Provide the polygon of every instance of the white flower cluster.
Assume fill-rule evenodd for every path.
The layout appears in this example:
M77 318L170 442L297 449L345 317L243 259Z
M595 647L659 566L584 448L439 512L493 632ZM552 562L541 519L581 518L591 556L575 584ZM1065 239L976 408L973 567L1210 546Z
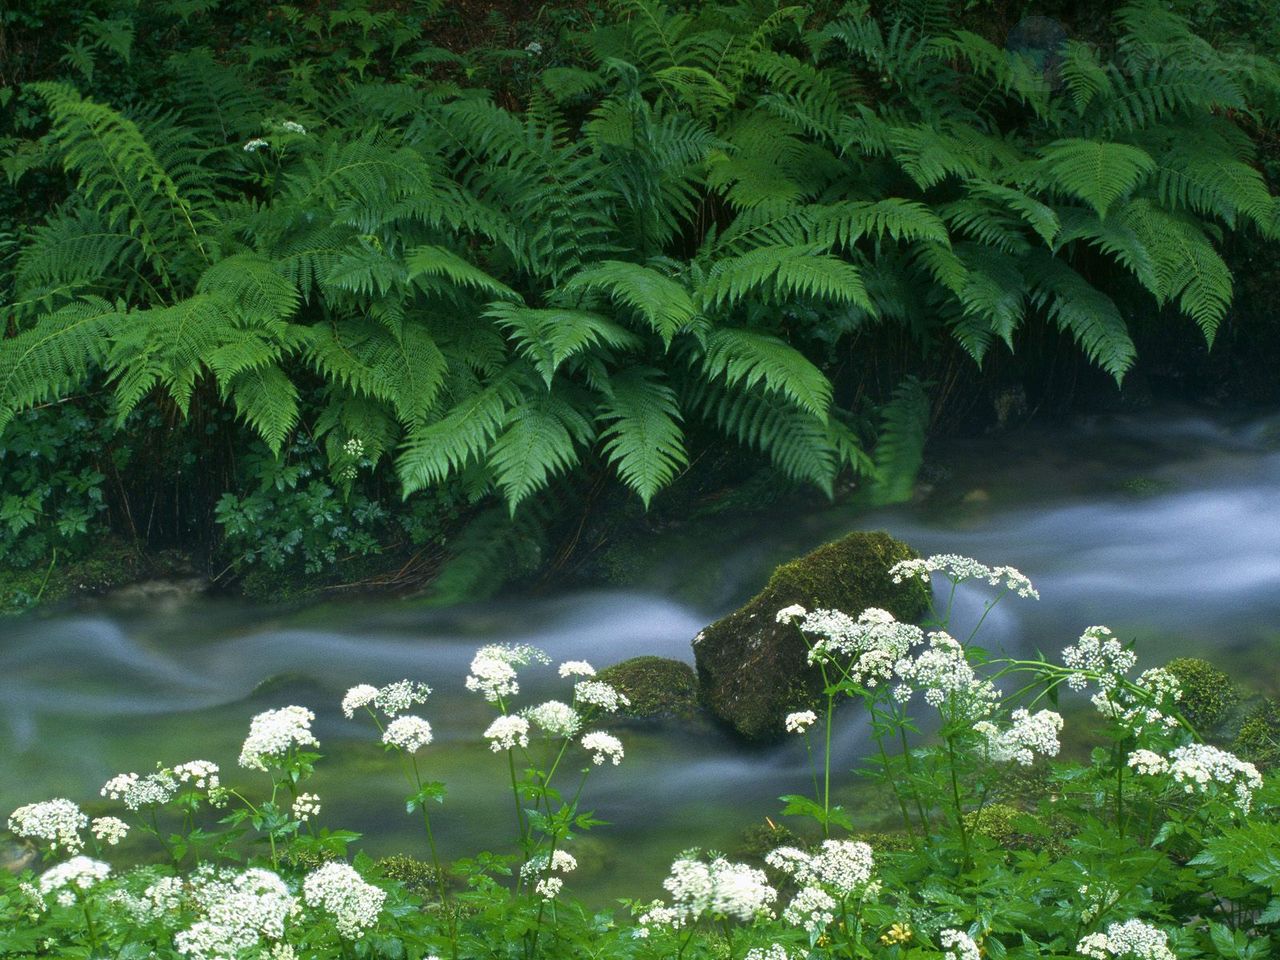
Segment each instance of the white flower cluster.
M1171 713L1182 696L1181 686L1175 674L1163 668L1153 668L1143 672L1134 683L1135 690L1117 685L1099 691L1090 698L1095 707L1102 715L1127 727L1137 736L1150 730L1169 731L1178 728L1179 722Z
M364 881L353 867L343 862L331 862L308 874L303 883L303 896L307 905L331 915L340 936L349 940L359 939L376 923L386 897L385 891Z
M1119 685L1122 677L1132 669L1137 659L1136 653L1122 645L1109 628L1102 626L1091 626L1084 631L1076 644L1066 648L1062 654L1064 664L1074 672L1068 678L1067 683L1074 690L1084 690L1089 682L1089 674L1094 674L1101 691L1112 691Z
M287 120L282 122L279 126L283 130L287 132L305 135L306 131L305 127L301 124L291 120Z
M792 960L784 946L775 942L767 947L758 947L752 948L744 955L744 960Z
M64 906L70 906L75 900L77 891L86 891L102 881L110 874L111 868L109 864L82 855L78 855L45 871L37 880L39 892L43 897L56 892L58 902Z
M593 731L584 735L581 740L581 746L591 754L594 765L602 765L606 759L611 761L614 766L619 765L624 756L623 745L617 737L602 731Z
M778 895L763 871L744 865L717 858L708 863L693 855L687 854L673 862L670 874L662 883L672 896L672 904L669 908L657 900L638 921L645 932L637 935L646 937L648 928L655 926L683 927L705 916L749 921L762 914L767 914Z
M573 737L581 727L581 718L573 707L560 701L552 700L524 710L522 715L539 727L546 734L553 737Z
M621 707L630 706L630 699L611 685L602 681L591 679L578 681L575 685L575 702L597 707L609 713L615 712Z
M943 948L945 960L981 960L982 955L979 947L969 934L959 930L947 929L940 932L940 943Z
M878 893L878 884L872 881L874 862L872 847L862 842L829 839L823 842L820 852L813 855L794 847L780 847L769 853L765 858L768 865L790 876L800 885L800 889L782 914L785 921L808 931L811 937L820 934L833 920L840 902L852 896L863 898Z
M508 645L492 644L480 648L471 661L469 674L466 679L467 690L481 693L488 702L496 702L515 695L519 690L516 667L534 662L549 663L549 659L545 653L537 648L526 644Z
M1014 761L1024 766L1031 766L1037 754L1043 756L1056 756L1060 750L1059 734L1063 727L1063 719L1060 714L1049 710L1040 710L1034 715L1024 708L1013 711L1010 727L1002 730L990 721L979 721L973 725L973 730L984 738L986 755L993 761L1000 763Z
M948 702L964 715L974 720L988 714L1000 696L993 684L978 677L968 660L961 644L946 632L937 631L929 634L929 647L912 659L905 658L894 665L895 672L903 682L894 689L894 696L900 703L909 700L916 687L923 688L925 701L936 708Z
M485 731L484 735L490 742L490 749L495 752L514 748L518 746L522 748L528 747L529 721L523 717L512 715L504 715L496 718Z
M306 822L321 812L321 806L320 799L316 794L303 792L299 794L295 799L291 807L293 819L300 822Z
M269 765L283 759L292 748L320 745L309 727L315 716L310 710L299 706L289 706L259 714L252 719L249 733L242 746L239 762L241 767L266 771Z
M177 877L162 877L146 887L140 897L119 888L108 895L108 902L123 911L131 923L137 926L150 925L172 917L181 909L184 899L184 881Z
M549 874L571 872L577 868L578 863L575 857L563 850L554 850L549 858L546 854L535 856L525 863L520 870L521 879L527 882L537 877L534 887L535 894L543 899L554 899L563 888L563 879Z
M1111 923L1104 932L1090 934L1081 939L1076 947L1076 951L1083 956L1100 960L1123 958L1127 960L1177 960L1176 956L1169 947L1167 933L1138 919L1131 919L1120 923Z
M205 760L194 760L175 766L172 771L174 778L180 783L192 783L196 789L212 791L218 789L220 785L219 775L220 771L218 764Z
M8 819L8 828L15 836L42 840L49 843L51 851L64 850L69 853L78 853L84 846L79 832L88 825L88 818L75 803L68 799L59 798L18 807L13 811Z
M801 733L805 731L817 721L817 716L813 710L789 713L785 718L784 723L786 731L790 733Z
M382 742L411 754L432 742L433 734L429 722L414 715L397 716L386 727L382 736Z
M254 153L261 149L269 146L269 141L263 138L253 138L245 143L243 148L245 152Z
M580 660L562 662L558 669L558 673L561 678L566 678L575 676L586 677L595 677L596 671L589 662Z
M1194 743L1173 748L1167 758L1150 750L1137 750L1129 756L1128 765L1141 775L1155 776L1168 775L1181 785L1186 793L1208 794L1218 787L1233 793L1236 806L1246 815L1251 810L1253 793L1262 786L1262 777L1254 764L1241 760L1233 754L1210 745Z
M1029 579L1017 569L1008 565L991 567L970 558L954 554L937 554L927 558L906 560L896 563L889 571L894 583L902 583L913 579L928 584L933 574L938 573L956 583L974 579L985 580L991 586L1003 585L1006 590L1016 592L1020 597L1039 599L1039 595Z
M277 941L284 937L286 920L297 911L297 901L281 878L270 870L250 868L240 872L205 868L192 876L191 893L199 919L174 936L174 945L177 951L195 960L233 960L245 950L259 945L263 939Z
M100 790L101 795L110 799L122 801L129 810L137 810L145 806L165 804L176 794L179 784L172 771L162 769L145 777L140 777L135 773L119 774L108 781Z
M802 613L799 628L804 632L817 635L818 639L810 646L808 658L810 663L848 660L848 677L856 683L870 688L893 677L895 664L908 656L912 648L924 643L924 633L919 627L899 622L887 611L877 608L867 608L855 621L840 611L820 610Z
M118 845L127 835L130 829L129 825L124 821L115 817L101 817L93 820L90 825L91 832L98 841L111 846Z
M403 679L378 688L370 684L359 684L348 689L343 697L341 706L345 717L352 718L357 710L371 706L380 710L389 718L394 718L418 705L426 702L432 691L425 683Z

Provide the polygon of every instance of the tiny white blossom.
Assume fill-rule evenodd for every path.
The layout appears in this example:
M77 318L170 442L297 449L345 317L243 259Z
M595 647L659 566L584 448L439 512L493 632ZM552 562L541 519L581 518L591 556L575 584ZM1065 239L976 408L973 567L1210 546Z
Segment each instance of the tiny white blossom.
M523 748L528 746L529 722L524 717L516 716L500 716L493 721L483 734L490 742L490 749L494 752L499 752L505 749L512 749L518 746Z
M373 703L377 698L379 691L377 687L369 684L360 684L348 689L342 700L341 708L346 718L352 718L357 710Z
M965 932L953 929L947 929L940 932L940 943L944 950L945 960L981 960L981 951L973 939Z
M547 734L553 737L570 737L576 734L581 726L581 718L571 706L560 701L552 700L524 710L522 715L535 724Z
M391 719L415 706L426 702L432 691L426 684L405 679L391 683L379 689L374 700L375 706Z
M393 719L384 730L382 738L383 742L411 754L432 742L433 736L431 726L425 719L412 715L405 715Z
M360 939L376 922L386 898L386 892L364 881L353 867L343 862L330 862L307 875L303 883L303 897L308 906L319 909L332 916L340 936L348 940Z
M298 795L292 805L292 813L294 820L301 822L308 822L313 816L318 816L321 810L320 798L316 794L304 792Z
M192 783L198 790L216 790L220 785L219 773L221 768L215 763L204 760L196 760L180 764L174 767L172 773L179 783Z
M115 817L101 817L93 820L90 826L91 831L98 840L111 846L118 845L128 834L130 827L125 821Z
M242 746L239 762L242 767L266 771L269 763L273 765L284 758L294 747L319 746L309 727L315 716L310 710L299 706L290 706L258 714L252 719L249 733Z
M630 705L630 699L609 684L598 680L589 679L578 681L575 685L575 698L577 702L597 707L611 713Z
M1169 947L1167 933L1138 919L1131 919L1120 923L1109 924L1106 931L1090 934L1081 939L1075 948L1077 953L1095 960L1110 960L1117 957L1126 960L1177 960L1176 956Z
M88 825L88 818L72 800L61 798L19 806L8 818L8 828L15 836L42 840L48 843L53 851L61 849L69 853L78 853L84 846L79 832Z
M533 662L548 663L549 659L545 653L537 648L526 644L509 645L491 644L480 648L473 658L466 684L468 690L481 693L488 701L495 702L515 695L519 690L516 667L526 665Z
M794 733L800 733L805 731L817 721L817 716L814 711L810 710L806 711L794 712L787 715L784 721L784 725L787 732Z
M252 153L269 146L269 141L262 138L253 138L245 143L243 148L245 152Z
M563 879L556 877L546 877L539 880L535 885L535 893L541 898L550 900L555 898L560 892L563 886Z
M70 892L74 902L74 890L86 891L102 881L112 872L109 864L82 855L78 855L45 871L37 880L40 893L45 896L58 891Z
M807 613L806 608L799 604L793 604L779 610L775 618L777 623L790 623L797 619L805 617Z
M1013 711L1011 726L1002 730L989 721L979 721L973 725L974 731L984 737L987 757L996 762L1015 761L1024 766L1030 766L1037 755L1046 756L1056 756L1061 748L1058 736L1063 727L1063 719L1058 713L1048 710L1042 710L1033 715L1024 708Z
M619 765L624 755L623 745L617 738L603 731L593 731L584 735L581 740L582 747L592 754L592 760L595 765L602 765L608 758L615 766Z
M592 677L596 676L596 670L589 662L581 660L574 660L561 663L558 669L559 677L566 678L573 676Z
M280 123L280 128L285 131L302 135L306 134L306 128L301 124L291 120L287 120Z

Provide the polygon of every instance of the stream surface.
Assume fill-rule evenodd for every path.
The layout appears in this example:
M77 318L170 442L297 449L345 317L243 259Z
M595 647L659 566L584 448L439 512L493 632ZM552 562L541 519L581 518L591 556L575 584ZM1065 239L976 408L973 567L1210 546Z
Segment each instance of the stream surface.
M0 622L0 815L25 802L67 795L96 815L121 812L98 798L98 789L113 774L199 758L220 763L225 779L259 792L270 784L234 766L251 716L293 702L313 708L324 759L310 788L322 797L321 825L358 830L369 853L426 855L418 821L404 813L405 784L399 766L383 752L371 723L344 720L338 705L345 689L357 683L420 678L436 690L422 712L435 729L435 742L418 754L426 777L447 782L448 798L432 817L445 857L510 848L515 819L504 757L489 752L480 736L493 714L462 682L475 648L489 642L533 643L555 660L588 659L598 667L643 653L692 661L690 638L757 590L773 565L853 529L885 529L923 552L953 552L1019 567L1038 585L1042 601L1007 599L987 618L980 636L987 649L1054 655L1094 623L1136 640L1145 663L1207 653L1241 679L1273 693L1280 680L1280 418L1247 421L1168 413L1093 421L930 447L929 493L921 501L867 515L838 505L794 514L725 520L662 533L658 563L640 577L643 587L557 593L443 611L406 602L350 602L283 611L226 600L112 601ZM743 748L708 726L615 729L627 745L624 763L593 770L582 803L608 824L572 841L582 865L571 886L576 894L599 904L621 896L652 898L673 856L694 845L735 852L743 829L778 815L780 794L806 791L810 773L799 742L764 750ZM522 703L571 695L551 666L522 675ZM852 711L840 726L838 770L855 766L866 747L864 728ZM874 827L888 813L862 792L846 797L861 822ZM984 594L966 591L956 598L956 634L980 612Z

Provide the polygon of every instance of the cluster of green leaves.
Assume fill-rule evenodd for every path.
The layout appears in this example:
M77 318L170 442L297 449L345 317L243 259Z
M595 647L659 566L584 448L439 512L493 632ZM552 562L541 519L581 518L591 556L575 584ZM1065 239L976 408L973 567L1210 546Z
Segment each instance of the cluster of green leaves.
M1119 9L1110 54L1068 41L1054 75L937 17L875 16L855 2L824 23L806 7L719 3L680 13L652 0L618 0L611 21L583 34L576 63L541 63L537 47L516 52L531 72L529 103L516 111L465 85L468 65L430 41L429 19L353 2L326 13L274 6L262 31L234 49L177 49L143 101L112 104L83 92L99 56L128 57L143 14L129 7L87 24L67 60L80 79L26 84L20 98L48 127L11 147L3 166L15 184L49 166L70 178L66 197L14 242L6 337L0 343L0 431L21 411L99 383L110 388L115 423L150 398L182 415L224 405L277 456L302 429L323 446L333 481L347 468L342 451L358 440L374 470L393 472L405 494L456 482L475 500L497 494L511 513L559 479L611 472L646 504L688 466L692 444L724 441L763 454L782 475L829 491L842 469L870 479L885 498L899 497L919 456L928 404L913 386L901 390L874 456L833 384L836 359L861 331L895 327L927 353L955 341L978 362L1035 322L1065 331L1094 363L1120 379L1135 359L1126 313L1166 308L1190 318L1210 344L1231 300L1232 277L1214 246L1227 230L1277 234L1277 210L1239 123L1268 109L1280 86L1274 61L1212 48L1162 4L1140 0ZM211 3L166 3L164 13L177 25L209 21Z

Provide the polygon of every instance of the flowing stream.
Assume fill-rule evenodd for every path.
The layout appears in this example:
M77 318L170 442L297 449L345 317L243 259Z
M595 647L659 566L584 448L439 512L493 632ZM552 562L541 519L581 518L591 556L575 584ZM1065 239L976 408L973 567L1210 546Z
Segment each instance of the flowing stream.
M1053 655L1091 624L1104 624L1137 641L1145 663L1206 652L1237 675L1274 692L1280 629L1280 420L1233 421L1155 414L932 446L929 497L869 516L838 507L697 526L662 534L659 562L640 577L644 588L568 592L447 610L425 609L405 601L328 604L286 612L225 600L111 601L0 623L0 811L51 796L69 796L99 815L98 787L115 773L200 758L220 763L226 779L259 790L269 785L234 766L251 715L293 702L313 708L324 758L311 788L323 798L321 824L358 830L369 853L426 855L417 820L404 814L405 783L370 723L346 721L337 706L347 686L409 677L426 681L437 691L424 710L437 739L419 755L426 776L448 784L448 798L432 819L447 857L510 847L515 823L504 758L489 752L479 735L492 717L486 704L461 686L473 649L486 642L528 642L542 647L556 660L585 658L600 666L645 652L692 661L690 638L759 588L772 565L851 530L883 528L925 552L955 552L1019 567L1037 583L1042 601L1007 600L987 619L981 635L988 649ZM779 794L804 791L810 775L798 741L769 749L744 749L708 725L615 729L627 746L623 765L594 769L583 802L608 824L573 841L582 866L572 886L598 903L622 896L650 898L673 855L694 844L734 853L743 829L777 815ZM522 702L567 695L549 667L523 678ZM843 770L865 749L865 731L851 713L838 743ZM845 799L870 827L888 813L863 793ZM965 591L956 599L959 630L980 611L982 593Z

